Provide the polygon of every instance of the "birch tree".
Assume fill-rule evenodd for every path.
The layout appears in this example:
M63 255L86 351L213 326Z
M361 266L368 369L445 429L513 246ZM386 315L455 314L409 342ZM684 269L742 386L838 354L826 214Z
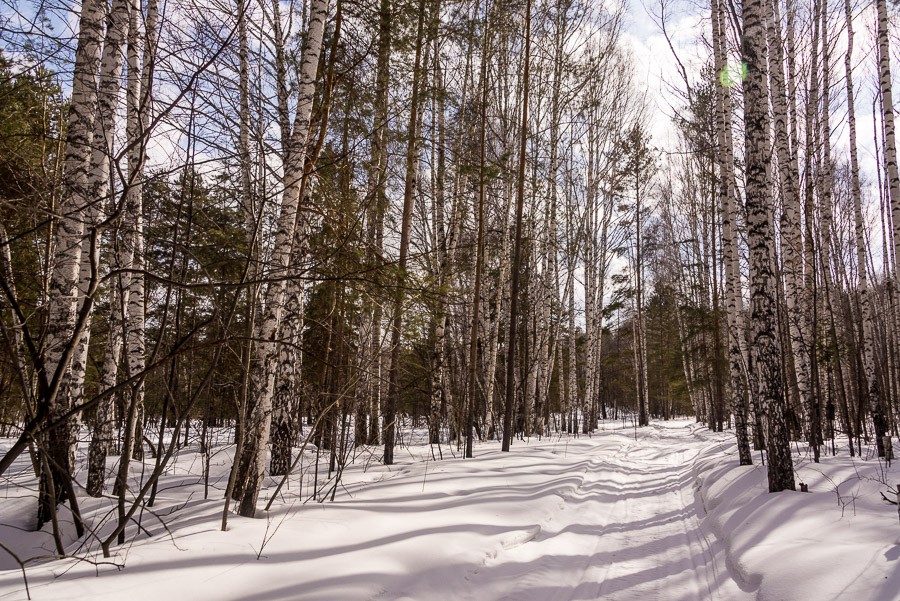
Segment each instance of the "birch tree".
M766 99L768 95L768 74L765 46L765 23L763 6L761 0L747 0L743 6L743 23L742 56L748 72L744 83L744 105L746 176L745 190L750 267L752 348L751 352L752 370L758 374L758 410L766 417L769 491L794 490L793 470L787 428L784 415L785 402L780 363L780 350L777 336L775 280L771 252L774 236L768 214L770 203L770 191L767 179L766 166L769 161L769 118Z
M313 0L310 4L306 41L304 46L297 91L298 98L288 147L284 149L283 189L272 256L272 273L276 277L289 269L294 243L304 171L318 68L328 4L327 0ZM246 483L242 490L240 514L244 516L253 517L265 470L267 451L270 435L278 345L277 336L284 308L286 282L282 279L273 279L268 286L259 313L260 319L254 336L258 341L252 379L255 391L255 404L249 417L244 441L239 458L239 480Z
M83 314L78 314L78 285L82 252L86 233L88 246L97 246L97 231L85 232L84 212L90 202L88 187L94 121L96 112L98 72L101 57L103 22L106 6L102 1L90 0L82 4L69 110L64 165L66 195L56 222L53 265L50 279L46 354L42 377L46 381L39 411L54 421L59 421L71 408L72 400L66 390L66 379L73 355L87 326L87 313L92 305L91 298L82 303ZM42 475L39 502L38 525L50 521L56 505L67 499L73 465L73 423L69 422L47 433L42 443L47 466Z

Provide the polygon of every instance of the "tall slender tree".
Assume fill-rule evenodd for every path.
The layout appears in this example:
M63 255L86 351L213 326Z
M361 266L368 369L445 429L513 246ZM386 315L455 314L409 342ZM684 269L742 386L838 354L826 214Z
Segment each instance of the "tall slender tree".
M765 24L762 0L747 0L743 5L743 36L741 49L747 72L744 84L744 102L747 233L750 256L750 301L752 336L751 358L753 371L758 375L758 410L765 416L767 429L768 477L770 492L795 489L793 470L785 412L785 402L777 330L776 307L776 285L772 253L774 234L769 217L770 197L767 170L769 159L768 71L765 44Z

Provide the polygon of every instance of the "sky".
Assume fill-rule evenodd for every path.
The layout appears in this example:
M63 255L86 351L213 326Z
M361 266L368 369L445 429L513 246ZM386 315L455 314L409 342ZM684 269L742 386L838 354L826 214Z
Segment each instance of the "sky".
M663 146L674 144L674 134L670 121L674 106L678 108L679 100L671 87L684 88L676 60L654 15L659 13L659 0L629 0L624 39L625 44L630 47L636 69L636 80L645 87L651 116L651 131L656 145ZM697 72L705 61L706 50L697 36L705 25L695 7L693 13L681 10L667 17L667 29L680 59L688 71L690 76Z

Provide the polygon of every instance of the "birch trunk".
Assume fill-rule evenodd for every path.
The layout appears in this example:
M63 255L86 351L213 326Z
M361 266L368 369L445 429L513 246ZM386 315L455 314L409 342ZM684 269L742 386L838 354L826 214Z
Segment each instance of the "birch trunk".
M303 281L294 276L286 281L285 303L278 355L278 371L274 389L271 432L272 446L269 473L273 476L286 474L290 468L292 449L295 442L299 416L300 380L302 361L302 336L304 325L304 307L305 293ZM293 267L298 268L305 260L306 251L305 244L308 234L306 221L302 216L297 228L294 252L291 261Z
M110 288L110 313L107 340L101 371L99 391L104 392L116 385L123 347L125 322L124 298L131 279L124 273L113 278ZM102 495L105 477L106 459L112 449L114 441L115 397L111 396L98 405L95 413L92 437L89 447L87 493L97 498ZM114 268L120 269L131 264L130 242L117 241L118 248Z
M97 226L100 204L105 201L110 188L109 164L113 159L114 121L119 99L124 46L129 28L131 1L115 0L108 16L106 37L102 54L98 98L98 114L94 124L93 145L89 183L93 203L87 211L86 222L93 227ZM105 462L113 441L113 397L101 401L95 412L92 435L88 456L87 494L97 497L102 494L105 472ZM99 390L104 391L115 385L122 346L122 308L119 275L110 286L110 310L109 329ZM84 375L87 359L90 330L85 330L72 363L72 381L69 388L73 403L83 396ZM92 266L99 264L99 253L82 253L80 272L80 288L85 295L90 285Z
M54 422L70 409L71 398L65 393L64 384L74 351L82 334L77 327L78 286L81 256L85 232L83 212L90 201L88 185L94 120L96 112L98 71L101 57L101 44L106 4L100 0L85 0L81 6L78 43L76 50L63 166L66 201L61 205L54 235L55 251L49 285L44 371L49 387L41 402L46 404L48 418ZM38 527L51 520L56 504L66 501L68 484L73 470L72 443L72 428L67 424L52 430L44 436L41 445L50 466L50 482L46 473L42 475L39 494Z
M304 284L302 277L306 261L309 235L308 212L301 208L309 205L310 193L310 178L323 145L328 126L334 79L334 69L337 47L340 40L343 15L342 2L338 0L336 8L329 60L319 111L320 113L317 138L302 147L303 171L299 187L299 199L294 226L294 236L284 289L284 311L275 332L280 332L275 386L272 396L272 411L271 435L273 442L270 475L284 475L289 468L291 452L295 437L295 423L299 407L299 384L297 376L300 372L302 358L301 345L304 317ZM345 322L341 316L339 340L343 342L343 330ZM332 450L329 474L335 463L335 449ZM333 376L334 389L332 393L337 394L337 383L339 376ZM347 138L345 128L343 147L346 156ZM344 347L341 343L338 357L342 357Z
M730 132L731 128L730 94L727 86L721 85L717 87L716 102L717 158L719 173L719 194L722 205L721 212L725 269L726 307L728 338L728 353L731 399L731 411L734 416L740 466L752 464L748 432L746 395L749 383L745 374L746 358L743 346L744 339L741 318L743 311L737 230L737 203L733 184L734 180L733 149ZM723 15L719 0L712 0L712 21L715 68L717 73L722 73L726 67L724 38L722 26Z
M246 484L242 490L240 515L253 518L264 474L271 427L275 374L278 363L278 331L284 310L286 287L285 279L274 279L269 283L254 336L258 341L255 354L256 358L251 379L255 388L256 402L248 419L247 429L240 458L239 476ZM273 266L272 276L279 278L286 273L290 266L298 215L301 183L303 178L318 65L321 50L328 0L311 0L307 36L304 47L298 86L298 99L289 146L284 152L283 194L277 222L272 258Z
M588 146L585 217L586 221L586 237L584 253L585 341L585 384L582 405L588 408L591 414L589 428L586 432L593 432L597 422L596 414L593 410L594 404L594 346L596 342L594 335L594 317L595 293L594 275L596 271L596 186L594 171L595 152L594 115L592 110L589 114Z
M840 327L836 319L834 307L840 303L832 276L832 229L833 225L832 192L830 106L830 86L831 64L827 17L828 17L828 0L822 0L821 20L822 42L822 110L818 113L821 127L816 129L817 141L816 146L822 149L819 203L821 262L821 269L825 291L826 326L829 332L830 342L835 350L834 365L839 372L841 364L841 349L839 345L838 334ZM814 458L818 463L820 452L819 447L824 444L822 426L821 403L817 403L812 428L815 434ZM826 404L826 415L834 413L833 395L829 394ZM837 384L843 389L843 374L836 373ZM821 131L821 143L817 140Z
M867 248L862 207L857 145L857 134L855 112L855 94L852 73L852 58L854 46L854 33L852 23L853 14L849 0L845 0L844 5L848 40L844 64L847 96L851 175L851 193L853 202L858 278L858 295L862 326L862 337L863 365L865 374L866 390L869 407L881 407L881 391L876 366L875 341L875 324L869 296L867 273Z
M809 351L810 330L807 291L803 283L803 262L798 183L799 175L796 169L796 159L788 145L786 98L793 98L784 85L783 56L778 14L771 11L772 5L770 1L766 6L769 36L769 45L772 50L772 67L771 75L776 147L779 170L779 179L783 202L783 210L781 218L782 244L782 269L785 291L788 327L800 405L808 408L812 398ZM798 152L795 145L793 152Z
M249 391L254 328L257 314L259 263L258 240L259 236L257 210L252 193L250 168L251 164L249 133L250 129L249 56L246 22L247 3L243 0L237 0L238 57L239 65L239 120L238 155L241 189L241 202L244 221L244 231L248 249L249 261L246 279L250 282L245 291L248 309L244 327L247 339L241 349L241 360L242 376L240 394L236 403L238 416L235 425L235 441L243 440L243 432L250 403ZM287 105L286 71L284 47L284 37L282 32L279 6L274 1L272 18L273 32L272 38L275 49L275 58L277 115L280 129L283 148L290 132L290 120ZM233 478L228 480L233 485Z
M891 75L888 18L885 0L876 0L879 65L879 85L882 103L882 118L884 133L884 159L886 167L886 175L893 225L893 259L895 267L900 259L900 175L898 171ZM888 429L880 397L869 397L869 407L873 417L878 455L883 458L885 452L882 438Z
M605 202L600 234L599 268L596 278L597 282L596 301L593 320L594 324L593 329L596 342L594 346L594 358L593 363L595 367L594 388L598 405L600 405L599 391L601 387L601 362L603 346L603 312L608 259L608 231L612 216L613 198L610 194ZM606 420L606 407L604 403L601 408L601 416Z
M575 263L574 258L570 261L567 288L568 286L569 327L568 338L568 378L569 384L568 397L570 407L577 411L580 405L583 423L582 426L586 434L587 426L587 420L584 408L583 403L579 403L577 369L577 356L575 321L575 308L576 310L574 287L574 273ZM577 416L576 418L575 431L577 434ZM574 255L574 250L569 251Z
M635 284L636 288L635 305L636 314L634 327L635 349L635 372L638 408L638 426L645 426L649 424L648 407L648 399L646 381L646 359L643 306L643 261L641 244L642 240L642 212L640 171L636 171L635 176L635 222L636 226L635 251Z
M132 9L128 39L127 137L131 146L128 159L128 175L125 213L123 219L127 237L131 246L131 272L124 298L127 326L124 363L129 377L142 373L145 366L145 318L144 277L142 271L144 267L144 243L143 236L142 173L146 149L146 133L149 123L152 95L152 71L155 59L158 6L156 0L152 0L146 4L143 41L139 33L140 4L135 1ZM142 429L144 384L141 377L127 392L128 397L121 453L114 491L117 496L120 523L125 519L125 499L131 459L143 460ZM119 535L119 544L124 543L124 528Z
M767 419L768 476L770 493L794 488L793 469L784 412L785 407L776 321L776 280L773 271L772 252L774 237L768 216L770 201L767 173L767 165L770 159L768 134L769 124L764 12L761 0L747 0L743 6L743 28L742 55L747 67L747 75L744 83L746 180L745 190L751 274L752 369L758 374L758 388L759 406Z
M804 225L805 231L804 244L805 256L806 302L803 310L809 317L807 334L806 338L809 349L811 388L809 397L802 406L807 418L807 441L818 455L819 437L817 428L818 404L819 400L815 388L818 382L818 310L819 306L816 249L817 244L814 225L815 211L815 185L814 166L818 148L817 120L819 107L819 66L820 18L821 4L816 0L813 5L813 32L810 75L805 118L806 122L805 135L806 152L804 156L805 176L804 203Z

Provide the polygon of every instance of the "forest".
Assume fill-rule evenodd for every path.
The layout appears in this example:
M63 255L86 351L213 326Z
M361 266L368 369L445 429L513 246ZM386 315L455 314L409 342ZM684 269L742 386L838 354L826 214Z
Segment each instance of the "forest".
M26 572L47 559L122 567L135 540L174 535L159 508L229 534L245 517L266 521L257 560L284 521L314 505L337 505L371 474L400 474L413 463L423 492L434 469L478 473L515 456L551 479L550 445L591 457L571 469L594 472L593 453L608 454L642 479L639 459L657 444L698 468L712 447L727 449L721 464L760 475L758 496L810 488L837 469L873 470L872 500L895 530L900 477L890 471L900 422L900 190L891 79L900 54L896 8L885 0L703 0L165 0L0 1L0 499L0 521L15 525L15 540L0 534L0 590L31 596ZM668 72L648 76L645 40L652 35ZM501 541L504 551L542 537L547 525ZM842 483L830 482L826 493L848 512ZM403 595L385 585L392 598L449 598L438 592ZM375 598L345 591L332 598Z

